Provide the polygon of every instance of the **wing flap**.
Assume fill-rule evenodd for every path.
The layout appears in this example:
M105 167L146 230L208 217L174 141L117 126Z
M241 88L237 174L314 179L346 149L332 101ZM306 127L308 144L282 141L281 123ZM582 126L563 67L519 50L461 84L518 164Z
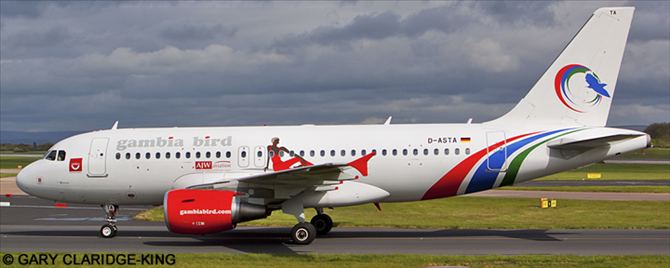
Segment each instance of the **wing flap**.
M299 167L273 172L262 173L230 180L190 186L186 189L211 189L220 188L231 182L238 182L257 185L269 188L285 187L296 188L303 188L327 184L331 184L327 182L337 182L357 179L359 176L353 176L344 172L347 169L354 168L364 176L368 176L368 162L375 154L374 152L348 163L344 164L340 163L331 163Z

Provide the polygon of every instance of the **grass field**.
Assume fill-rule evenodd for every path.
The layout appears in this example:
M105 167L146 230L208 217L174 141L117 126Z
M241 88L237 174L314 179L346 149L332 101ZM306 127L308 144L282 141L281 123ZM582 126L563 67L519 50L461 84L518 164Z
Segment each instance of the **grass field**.
M627 154L619 155L613 159L665 159L670 160L670 148L647 148L647 149L636 151Z
M495 189L497 190L515 190L538 191L553 191L576 192L603 192L626 193L670 193L670 186L556 186L552 187L505 187Z
M348 227L378 227L476 229L670 229L670 202L660 201L605 201L583 200L558 200L558 207L551 209L541 209L539 199L523 198L462 197L448 198L417 202L381 204L382 211L378 211L373 204L339 208L324 211L336 221L335 226ZM266 219L245 222L241 225L260 226L294 226L296 219L292 216L276 211ZM162 206L144 212L150 216L138 215L136 219L164 220ZM308 208L305 212L307 220L316 214L314 210Z
M7 156L0 156L0 168L3 169L16 169L18 165L24 167L33 162L41 158L42 157L27 157Z
M296 255L244 254L198 253L174 253L174 264L169 266L194 268L201 267L330 267L421 267L444 266L466 266L475 268L484 267L539 267L543 268L564 267L615 267L656 267L667 268L670 263L670 256L649 255L645 256L625 256L620 255L604 256L545 255L530 255L508 256L494 255L480 256L424 255L394 254L390 255L368 254L355 255L347 254L318 254ZM11 255L14 261L13 266L22 267L32 267L19 265L18 261L21 253L31 257L34 253L11 252L2 254L4 260L6 255ZM48 267L71 267L64 264L62 256L66 253L59 253L55 260L55 264ZM89 256L93 253L78 253L80 260L85 254ZM147 265L133 265L133 267L155 267ZM84 265L80 267L99 267L99 265ZM137 257L143 253L136 253ZM112 267L126 267L117 265ZM112 253L116 255L120 253Z
M658 164L610 164L598 163L593 165L579 169L567 171L537 179L538 180L598 180L596 179L587 179L587 173L601 173L601 177L600 180L670 180L670 165Z

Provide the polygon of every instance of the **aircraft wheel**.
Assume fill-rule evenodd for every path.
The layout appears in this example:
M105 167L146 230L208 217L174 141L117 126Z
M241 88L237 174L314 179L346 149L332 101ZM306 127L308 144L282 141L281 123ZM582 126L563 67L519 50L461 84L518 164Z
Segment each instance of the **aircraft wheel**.
M103 238L111 238L115 236L117 231L117 227L113 225L109 224L106 224L101 227L100 231Z
M294 243L304 245L310 244L315 238L317 233L315 228L312 224L308 223L299 223L292 228L291 235L292 239Z
M312 218L310 222L315 228L318 235L323 235L327 234L331 230L333 226L333 222L331 218L331 217L326 214L318 214Z

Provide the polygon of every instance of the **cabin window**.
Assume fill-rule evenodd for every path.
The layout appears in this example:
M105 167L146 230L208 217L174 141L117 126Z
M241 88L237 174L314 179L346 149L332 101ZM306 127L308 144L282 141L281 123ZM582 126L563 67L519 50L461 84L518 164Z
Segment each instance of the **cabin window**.
M226 153L226 158L230 158L231 157L231 153L232 152L228 151Z
M377 152L376 149L374 149L370 152L375 153Z
M135 156L136 159L140 159L141 157L141 155L138 151Z
M439 149L435 148L437 149L434 149L434 155L439 155Z
M387 150L385 149L382 150L382 155L385 156L387 155Z
M246 158L247 154L247 152L246 151L242 151L241 153L241 157L244 158Z
M199 151L195 153L195 156L198 160L201 156L201 153Z
M395 156L397 155L397 149L393 149L392 151L392 155Z
M54 161L56 158L57 151L55 150L51 150L53 151L49 151L46 155L45 153L45 159L47 160Z
M341 156L346 156L346 151L345 150L341 150L341 154L340 152Z
M158 152L155 154L155 158L157 159L160 159L161 155L160 152Z
M258 150L260 151L257 151L257 157L262 157L262 153L263 155L262 151Z
M190 159L191 155L191 153L190 152L186 152L185 154L185 158L188 159Z
M325 150L321 150L320 152L320 156L323 157L325 156Z
M351 150L351 156L355 156L356 154L356 150Z
M146 160L147 159L150 159L151 155L150 151L149 153L148 151L145 155Z
M429 153L429 151L426 147L424 150L424 155L428 155Z
M125 155L126 160L127 159L130 159L131 157L131 155L128 151Z
M414 148L416 149L413 149L413 155L417 156L418 154L418 149Z
M59 152L58 150L58 154L57 161L64 161L66 156L66 152L64 150L60 150Z
M361 155L364 156L366 155L366 150L364 149L362 150L361 151Z
M180 152L176 152L175 154L175 158L178 159L181 157L181 153Z
M444 149L444 154L447 155L449 155L449 149L447 148Z
M117 160L121 158L121 154L118 152L117 152L115 157Z
M269 157L272 157L270 158L274 157L274 151L270 151L269 153Z
M315 156L315 151L314 150L310 150L310 156L313 157Z
M334 157L336 153L335 154L335 150L331 150L330 152L330 156L333 157Z
M457 147L454 151L455 155L459 155L460 153L460 149L458 148Z
M166 152L165 154L165 158L168 159L170 159L171 155L170 152Z
M465 150L465 154L468 155L470 154L470 148L466 148Z
M216 157L217 159L222 157L220 156L222 155L220 151L217 151L216 153Z
M289 153L289 156L292 157L295 155L293 150L292 149Z
M299 154L301 157L305 155L305 154L304 150L301 150Z
M403 149L403 154L405 157L408 153L408 150L407 149Z
M210 158L211 157L211 153L210 152L206 152L205 156L206 158Z

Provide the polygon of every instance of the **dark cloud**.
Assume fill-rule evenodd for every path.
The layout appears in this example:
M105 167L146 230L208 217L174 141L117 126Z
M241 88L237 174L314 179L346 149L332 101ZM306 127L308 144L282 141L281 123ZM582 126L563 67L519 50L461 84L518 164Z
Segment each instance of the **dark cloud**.
M4 10L5 0L3 4L0 76L0 122L3 130L85 130L108 128L118 119L121 127L319 124L382 122L391 114L395 123L465 122L472 116L476 122L490 120L505 113L523 97L600 2L455 2L388 3L384 2L252 3L216 2L49 2L33 6L18 4L20 11ZM619 80L610 122L617 125L669 121L670 48L667 3L645 2L638 6ZM553 13L570 9L570 20Z
M477 7L482 9L486 14L491 16L501 23L516 24L525 24L539 26L552 26L556 23L554 14L551 8L558 2L546 1L484 1L480 2L475 2Z
M26 17L27 18L36 18L40 16L43 12L47 5L47 3L40 1L0 1L0 16L4 18Z
M187 24L177 24L166 27L159 32L159 36L166 39L174 41L206 41L221 37L232 38L237 30L236 28L226 27L219 23L217 24L210 26Z
M629 42L641 42L653 40L670 40L670 18L670 2L666 1L655 2L639 1L641 2L636 1L629 4L636 7L635 17L632 23L629 38Z
M348 47L350 41L363 39L376 40L383 39L398 34L400 27L399 20L400 16L390 11L388 11L380 14L362 15L357 16L347 25L343 27L327 26L320 26L308 33L296 35L290 35L276 40L273 47L283 50L300 48L306 44L314 43L326 46L332 45L336 45Z
M437 7L424 9L403 19L399 15L392 11L375 14L360 15L344 26L320 26L307 33L282 37L275 40L273 46L281 51L298 48L311 44L329 46L333 45L342 48L349 48L352 41L363 40L379 40L395 36L416 37L422 35L431 30L447 34L453 33L459 30L466 29L474 23L483 23L484 18L494 18L493 24L521 24L544 27L556 25L554 15L550 8L554 4L550 2L516 2L495 1L491 2L457 2Z
M476 11L471 9L471 4L464 2L459 2L454 5L449 5L421 10L420 12L411 15L401 22L402 24L401 28L404 35L411 37L415 37L423 34L430 30L432 30L448 34L467 27L472 23L478 20ZM457 10L458 12L453 12Z
M73 35L67 28L61 25L55 25L43 30L21 32L7 36L6 40L3 40L4 45L9 46L9 49L15 49L23 47L38 48L43 48L53 46L57 46L67 42Z

